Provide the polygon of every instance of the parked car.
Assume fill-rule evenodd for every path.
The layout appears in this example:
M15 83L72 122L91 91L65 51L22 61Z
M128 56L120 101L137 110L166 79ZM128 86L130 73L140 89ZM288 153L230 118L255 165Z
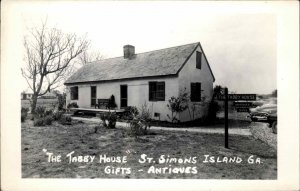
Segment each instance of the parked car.
M269 123L269 127L272 128L273 133L277 134L277 104L264 104L266 105L259 106L255 108L251 108L250 111L250 117L252 121L257 121Z
M268 116L272 114L277 113L277 104L264 104L266 105L259 106L255 108L250 108L250 117L252 121L268 121Z
M273 127L272 128L273 133L277 134L277 111L276 113L270 114L268 117L268 119L269 127Z

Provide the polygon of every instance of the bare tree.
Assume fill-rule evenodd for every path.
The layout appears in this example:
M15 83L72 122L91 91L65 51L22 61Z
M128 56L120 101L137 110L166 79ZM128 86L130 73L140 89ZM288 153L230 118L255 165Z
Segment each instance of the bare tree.
M67 34L55 28L46 28L46 22L44 22L40 28L35 28L31 31L29 36L24 36L25 58L26 66L21 69L23 77L24 77L33 93L31 105L32 113L35 113L37 98L58 87L65 78L73 71L72 67L73 61L77 56L86 51L89 46L89 41L87 41L85 37L79 38L74 34Z
M78 58L79 62L82 66L94 61L100 60L104 58L102 54L99 52L94 52L96 51L92 52L87 50L85 51L78 56Z

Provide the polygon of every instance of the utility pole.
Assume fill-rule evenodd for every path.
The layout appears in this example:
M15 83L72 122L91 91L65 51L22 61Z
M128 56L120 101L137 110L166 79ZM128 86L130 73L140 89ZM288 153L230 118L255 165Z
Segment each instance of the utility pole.
M229 148L228 145L228 88L225 88L225 148Z

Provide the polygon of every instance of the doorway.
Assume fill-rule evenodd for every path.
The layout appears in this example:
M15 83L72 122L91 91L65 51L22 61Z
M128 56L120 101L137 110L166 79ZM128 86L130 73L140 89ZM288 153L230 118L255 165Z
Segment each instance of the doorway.
M128 100L127 85L121 85L120 88L120 108L124 108L128 106L127 104Z
M91 86L91 107L95 107L96 103L96 96L97 98L96 93L96 86Z

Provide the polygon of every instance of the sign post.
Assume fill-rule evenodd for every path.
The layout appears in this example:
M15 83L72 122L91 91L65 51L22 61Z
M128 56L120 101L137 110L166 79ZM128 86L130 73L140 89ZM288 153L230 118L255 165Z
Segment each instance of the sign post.
M224 105L225 129L225 148L229 148L228 139L229 136L228 131L228 101L238 101L242 100L247 101L252 100L250 101L256 100L256 94L228 94L228 88L225 88L225 90L224 94L220 94L216 95L217 100L224 101ZM247 103L243 102L241 103L234 103L235 107L237 108L237 112L247 112L252 105L252 103Z
M229 148L228 145L228 88L225 88L225 148Z

